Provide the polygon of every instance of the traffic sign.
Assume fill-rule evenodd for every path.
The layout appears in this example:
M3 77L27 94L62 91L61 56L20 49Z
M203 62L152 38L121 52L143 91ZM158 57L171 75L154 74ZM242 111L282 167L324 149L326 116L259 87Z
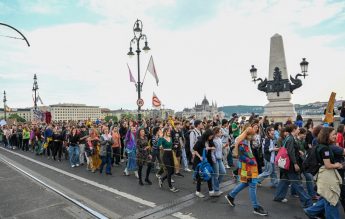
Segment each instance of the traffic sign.
M140 98L140 99L137 100L137 104L140 108L141 107L144 105L144 100Z

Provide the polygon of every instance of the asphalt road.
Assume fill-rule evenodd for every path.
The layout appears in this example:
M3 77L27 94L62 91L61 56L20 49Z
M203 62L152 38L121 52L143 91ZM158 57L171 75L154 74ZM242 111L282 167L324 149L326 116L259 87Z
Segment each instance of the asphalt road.
M12 151L1 148L0 153L0 175L0 218L93 218L78 206L20 173L8 164L15 166L90 208L110 218L178 218L189 219L198 218L202 219L215 218L263 218L253 214L247 190L242 191L236 199L236 208L230 207L223 196L216 198L207 197L203 199L195 197L195 185L192 181L192 173L185 173L185 178L174 177L175 185L181 191L177 193L171 193L168 189L166 183L161 190L153 173L150 178L155 183L151 185L140 186L134 175L128 177L122 175L123 167L113 167L111 176L102 175L86 171L84 167L71 168L68 161L57 162L42 156L37 156L30 152ZM269 213L268 218L291 218L295 219L306 218L299 204L299 200L293 197L287 197L290 201L285 204L272 202L274 190L265 186L258 188L258 198L260 203ZM235 184L228 175L222 185L222 191L230 191ZM202 187L202 192L207 193L207 187L205 183ZM23 214L28 216L18 217ZM342 210L342 218L345 218Z

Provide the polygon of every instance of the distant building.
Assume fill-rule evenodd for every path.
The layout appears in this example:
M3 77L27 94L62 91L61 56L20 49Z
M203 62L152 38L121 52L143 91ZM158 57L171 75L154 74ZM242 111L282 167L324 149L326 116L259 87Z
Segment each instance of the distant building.
M9 112L6 112L6 115L8 119L10 115L16 114L21 117L27 121L31 121L32 119L32 115L31 108L11 108ZM1 109L0 107L0 118L4 118L4 109Z
M218 110L217 103L212 101L212 102L211 106L209 102L206 97L207 96L205 96L201 104L195 104L194 108L190 109L189 108L185 108L182 112L177 112L176 115L178 117L187 118L191 117L195 115L197 119L202 119L206 117L208 119L214 119L212 118L216 115L219 115L220 118L224 118L224 112L219 112Z
M97 118L101 118L101 109L97 106L88 106L84 104L57 104L55 105L50 105L49 108L50 113L51 111L52 121L66 121L71 120L75 121L82 120L86 120L90 118L94 122Z
M174 115L174 111L170 109L163 109L159 110L153 109L145 109L141 111L141 114L143 118L157 118L164 119L168 118L169 115ZM136 117L138 113L138 111L136 110L128 110L122 109L118 110L102 109L102 118L104 118L107 116L115 116L119 119L121 119L122 116L127 115L132 115Z

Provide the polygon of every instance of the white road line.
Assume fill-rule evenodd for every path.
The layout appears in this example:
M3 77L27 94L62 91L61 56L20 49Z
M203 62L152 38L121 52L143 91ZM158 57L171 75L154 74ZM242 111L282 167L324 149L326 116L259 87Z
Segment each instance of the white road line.
M47 168L55 171L70 177L89 184L91 185L110 192L114 194L118 195L130 200L141 204L146 206L153 207L151 208L156 207L156 203L148 201L138 197L118 190L99 183L87 179L68 172L54 167L44 163L25 156L9 150L3 149L5 148L0 147L0 149L1 149L8 152L25 159L37 164L38 164Z
M191 213L187 215L186 215L180 212L177 212L171 215L173 216L180 219L198 219L190 215Z
M0 159L8 165L23 173L29 177L40 183L46 187L50 189L68 200L74 203L80 207L84 209L91 214L100 219L108 219L107 217L100 213L90 208L78 201L72 198L61 192L53 187L52 187L39 179L22 169L13 164L6 159L5 159L3 155L0 155Z

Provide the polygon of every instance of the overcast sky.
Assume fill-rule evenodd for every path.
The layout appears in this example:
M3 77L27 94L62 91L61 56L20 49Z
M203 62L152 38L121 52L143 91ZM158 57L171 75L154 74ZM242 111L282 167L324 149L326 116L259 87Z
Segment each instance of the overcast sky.
M152 76L148 74L143 87L144 108L150 108L153 90L166 107L178 110L192 106L206 95L209 101L215 100L219 106L244 104L249 105L263 105L268 102L265 93L258 91L250 76L249 69L253 63L257 68L259 77L267 77L268 73L270 37L277 33L283 36L288 73L294 75L300 72L299 64L304 56L309 63L309 75L303 82L303 86L294 92L292 102L301 104L319 101L327 101L332 91L337 92L337 100L345 96L345 1L313 0L304 1L300 0L279 1L273 0L243 1L233 0L90 0L0 0L0 22L10 24L23 32L32 46L28 48L24 41L0 37L0 89L7 91L8 107L27 107L33 105L32 92L33 74L38 74L39 92L45 105L60 103L81 103L116 109L122 108L135 109L137 96L134 84L129 82L127 62L137 80L137 59L126 56L133 33L133 24L138 17L144 24L143 32L147 35L151 51L147 54L141 53L142 76L152 54L160 81L158 88ZM8 28L0 25L0 35L21 36Z

